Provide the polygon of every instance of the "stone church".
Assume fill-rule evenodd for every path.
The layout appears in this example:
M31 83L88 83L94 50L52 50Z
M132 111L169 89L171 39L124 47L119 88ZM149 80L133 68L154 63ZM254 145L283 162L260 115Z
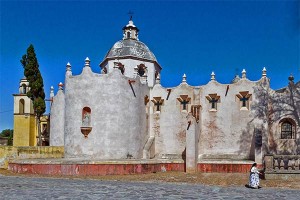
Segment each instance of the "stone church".
M262 68L261 79L254 81L247 79L246 70L242 71L241 77L237 76L229 84L222 84L217 81L213 71L210 80L206 85L190 86L187 77L183 75L181 84L171 88L165 88L160 83L160 79L169 77L160 77L161 67L155 56L147 46L139 40L139 30L130 18L129 22L123 29L123 38L115 43L99 65L99 73L93 72L90 67L90 59L86 58L82 73L78 75L73 74L71 64L66 64L65 80L64 84L60 83L58 91L55 96L53 86L51 92L52 101L50 122L50 146L64 146L65 158L85 158L109 160L114 159L185 159L188 168L195 169L200 163L252 161L263 164L265 155L300 155L300 82L295 83L292 76L287 79L288 86L279 90L271 90L266 68Z

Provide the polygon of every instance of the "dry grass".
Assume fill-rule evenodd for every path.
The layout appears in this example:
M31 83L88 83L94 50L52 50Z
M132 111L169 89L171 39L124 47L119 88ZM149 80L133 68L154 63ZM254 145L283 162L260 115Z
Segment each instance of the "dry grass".
M11 172L11 171L0 169L0 174L7 176L37 177L65 178L74 179L89 179L104 180L131 181L154 182L169 182L199 184L221 186L227 187L230 186L245 186L248 182L248 173L199 173L191 174L180 172L163 172L147 174L129 175L117 175L95 176L58 176L40 175L36 175L16 174ZM300 180L296 178L290 178L285 180L283 179L279 179L261 180L261 186L264 187L281 188L300 189Z

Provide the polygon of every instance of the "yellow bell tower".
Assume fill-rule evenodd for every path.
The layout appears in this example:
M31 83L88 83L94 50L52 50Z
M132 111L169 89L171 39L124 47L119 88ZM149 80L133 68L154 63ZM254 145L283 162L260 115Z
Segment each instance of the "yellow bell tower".
M34 114L33 105L31 100L27 97L26 93L30 90L29 86L29 82L27 81L25 77L20 80L19 89L19 94L13 94L14 98L14 127L13 146L36 146L37 142L37 121Z

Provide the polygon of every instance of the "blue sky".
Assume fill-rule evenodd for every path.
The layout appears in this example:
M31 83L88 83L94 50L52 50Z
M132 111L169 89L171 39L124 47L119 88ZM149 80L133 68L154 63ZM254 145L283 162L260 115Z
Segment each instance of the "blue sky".
M44 82L46 95L49 99L50 86L54 85L56 94L58 82L64 82L65 68L67 62L71 62L73 74L80 74L86 57L90 58L93 72L100 72L99 64L113 44L122 38L122 27L128 23L129 18L128 13L129 9L134 12L133 21L140 30L139 39L146 44L155 55L162 68L161 79L162 85L166 87L177 86L181 81L184 72L187 76L187 82L191 85L203 85L209 81L211 72L215 72L217 81L221 83L229 83L237 72L240 76L243 67L247 72L247 77L251 80L260 80L262 67L266 67L268 76L271 80L271 88L276 89L285 87L288 81L287 77L292 73L298 82L300 78L300 14L299 1L167 1L6 1L0 0L0 34L1 40L0 75L0 131L6 128L13 128L13 94L18 93L19 80L23 77L23 69L20 63L21 58L30 44L34 45Z

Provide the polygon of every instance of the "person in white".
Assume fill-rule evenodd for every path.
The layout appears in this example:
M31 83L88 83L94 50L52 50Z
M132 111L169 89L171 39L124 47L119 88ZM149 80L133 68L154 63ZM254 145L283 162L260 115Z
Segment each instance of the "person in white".
M259 174L262 174L258 171L257 167L257 163L253 163L253 164L250 170L249 183L249 187L258 189L259 187L260 180L259 179Z

